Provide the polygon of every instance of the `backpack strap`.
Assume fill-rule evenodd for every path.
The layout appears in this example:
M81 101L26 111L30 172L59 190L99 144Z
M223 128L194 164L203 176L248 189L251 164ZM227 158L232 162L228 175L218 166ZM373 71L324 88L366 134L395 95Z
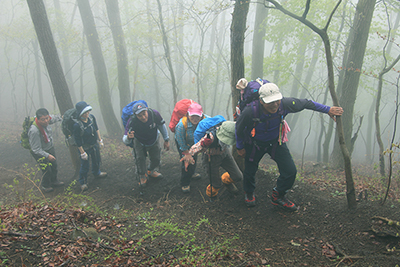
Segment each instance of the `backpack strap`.
M264 120L260 119L261 115L260 104L257 100L250 103L252 111L253 119L252 117L253 123L253 127L250 132L250 136L249 143L253 145L252 151L249 157L249 161L253 161L254 160L254 156L257 149L259 150L261 148L254 142L255 130L257 124L261 122L265 122L266 124L266 130L268 129L269 121L277 118L276 117L276 116L272 118ZM279 143L280 146L282 143L283 133L282 135L283 130L284 116L284 109L280 107L279 107L277 112L280 119L279 133L278 142L276 142L273 146L273 148L271 154L271 158L274 159L275 157L275 153L276 147Z

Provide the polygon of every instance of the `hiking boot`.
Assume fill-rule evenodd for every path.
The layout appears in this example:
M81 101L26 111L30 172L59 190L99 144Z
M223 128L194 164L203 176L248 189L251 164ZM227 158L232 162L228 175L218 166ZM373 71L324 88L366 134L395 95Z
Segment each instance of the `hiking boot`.
M272 192L271 199L271 203L276 206L288 211L290 211L292 212L297 210L297 207L293 202L286 198L284 194L280 194L275 187Z
M239 191L237 187L236 187L234 183L229 183L231 184L224 184L226 188L229 192L233 194L237 194Z
M45 193L48 193L53 191L54 189L51 187L49 187L41 186L41 191Z
M191 178L193 180L197 180L201 179L201 175L198 173L194 173Z
M254 192L250 193L245 193L245 203L247 207L254 207L256 204L255 196Z
M63 186L64 184L64 182L56 180L56 181L52 183L53 188L54 187Z
M81 184L81 191L83 192L87 190L88 190L88 185L87 184L83 184L82 186Z
M139 178L139 186L142 187L146 187L147 185L147 180L148 182L147 177L147 176L145 173L144 175L140 175Z
M154 178L161 178L163 177L162 174L154 170L152 171L148 170L147 173L148 176Z
M103 178L107 177L108 174L105 172L100 172L99 174L94 177L97 178Z
M211 198L216 197L218 195L219 189L220 188L216 188L210 185L208 185L206 189L206 193L208 197L209 196Z
M186 186L182 186L182 192L185 193L189 193L190 191L190 185Z

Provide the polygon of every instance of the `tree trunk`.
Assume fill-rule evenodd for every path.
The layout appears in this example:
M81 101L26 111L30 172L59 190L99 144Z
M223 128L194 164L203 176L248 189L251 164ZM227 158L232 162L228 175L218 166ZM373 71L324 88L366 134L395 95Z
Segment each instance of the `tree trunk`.
M165 29L162 13L162 7L160 1L161 0L157 0L159 15L161 32L163 40L164 51L165 53L165 58L171 77L172 88L173 94L173 100L175 104L177 101L177 91L175 77L174 70L172 65L171 56L168 40L168 38Z
M240 98L240 91L236 89L236 84L238 80L244 77L244 43L246 27L247 16L249 8L249 1L236 1L234 9L232 16L231 33L231 81L232 103L232 113L234 113L238 102ZM236 149L233 150L233 155L240 168L244 171L244 162L243 158L239 157L237 153Z
M118 76L118 85L120 101L120 113L122 110L130 101L130 91L129 74L128 59L124 34L122 27L119 8L118 1L112 0L105 0L111 30L113 38L114 45L116 53Z
M156 103L156 110L161 111L160 95L159 90L158 80L157 69L155 59L154 47L153 42L153 29L152 25L151 12L149 0L146 0L147 12L147 18L148 24L149 30L148 28L149 34L148 41L149 47L152 66L151 70L152 70L152 80L154 84Z
M44 4L42 0L27 0L31 15L42 53L50 78L57 103L62 115L67 110L74 107L73 105L68 87L62 68L51 30ZM75 177L77 174L80 166L78 153L76 147L69 147L70 154L72 162L75 168Z
M307 28L305 29L304 30L303 35L300 39L300 43L298 47L296 61L297 61L294 76L294 78L291 90L290 96L293 97L298 97L298 93L300 90L301 82L301 78L303 74L306 51L307 45L309 43L310 37L310 33L311 33ZM292 114L287 120L288 124L289 124L291 129L294 130L298 121L299 121L299 115L301 114ZM304 91L306 90L301 90Z
M88 0L77 0L79 9L81 16L85 34L87 38L88 45L92 59L97 86L100 109L108 134L112 137L119 137L121 134L121 129L112 107L108 76L106 67L94 19Z
M381 97L382 93L383 81L383 76L393 68L397 63L400 59L400 55L399 55L390 66L384 68L379 74L378 81L378 85L376 101L375 115L376 133L377 140L379 147L379 159L380 173L382 177L385 176L385 165L384 150L384 146L381 137L380 126L379 113ZM390 146L389 149L393 149Z
M76 98L73 79L72 75L72 71L70 62L69 53L69 45L70 45L67 40L67 37L65 33L64 24L65 24L62 17L62 13L63 13L60 7L60 3L59 0L54 0L54 2L57 24L57 28L59 36L59 40L61 48L65 74L71 97L74 102L77 100Z
M347 61L345 67L344 65L345 70L342 93L340 99L340 103L345 111L342 117L346 144L350 145L353 125L353 117L354 107L356 99L360 75L362 68L371 22L376 0L359 0L356 10L353 26L353 31L354 37L350 47ZM332 154L332 166L335 168L339 168L342 166L343 158L340 152L340 147L334 146ZM338 141L338 137L336 137L336 144Z
M39 101L40 107L44 107L43 93L43 89L41 77L41 67L39 53L38 44L37 40L33 40L32 43L34 53L35 61L36 72L38 91L39 97Z
M46 65L59 109L62 114L67 110L73 107L73 105L68 87L57 51L48 19L43 0L27 0L31 16L35 29L44 60Z
M316 26L306 19L308 10L307 7L301 17L294 14L285 9L278 3L274 0L267 0L268 2L273 3L275 7L279 10L304 24L310 28L320 36L324 44L325 49L327 66L328 74L328 85L329 89L332 99L334 105L339 107L339 102L335 90L333 63L331 51L330 41L327 32L328 27L332 17L341 1L338 2L331 14L326 26L322 29L317 28ZM350 155L345 142L344 135L343 125L341 116L336 116L337 128L337 133L339 137L339 141L340 147L342 151L343 156L345 165L346 185L346 192L348 206L350 209L355 208L357 204L356 200L355 193L354 181L352 175L352 171Z
M236 84L238 80L244 77L244 43L246 27L247 16L249 8L249 1L236 1L234 9L232 16L231 33L231 80L232 102L232 112L235 112L236 104L240 98L240 91L236 89Z
M258 77L263 78L263 66L265 46L265 36L266 30L263 24L266 19L268 15L268 9L264 7L264 3L256 2L256 12L254 28L253 36L252 49L252 56L251 75L251 79L254 80L258 78Z

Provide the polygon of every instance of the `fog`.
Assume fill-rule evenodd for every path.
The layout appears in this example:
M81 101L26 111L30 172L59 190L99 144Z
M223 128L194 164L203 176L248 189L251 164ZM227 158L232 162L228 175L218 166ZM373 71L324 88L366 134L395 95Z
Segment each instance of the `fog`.
M175 79L177 99L190 98L200 103L208 116L221 115L232 121L230 41L232 14L235 1L162 1L162 23L157 1L118 0L120 17L126 44L129 73L129 101L145 99L149 106L160 111L168 125L175 102L169 60L171 61ZM52 113L60 113L43 57L37 39L27 2L19 0L2 0L0 12L0 54L0 102L2 115L0 120L20 124L25 116L34 116L36 109L44 106ZM276 10L268 9L267 19L263 23L264 35L263 78L277 84L284 96L304 97L327 105L333 105L327 87L327 69L324 49L320 37L305 26ZM397 0L376 3L359 82L353 117L353 134L358 129L361 116L363 121L358 133L352 156L354 162L373 164L377 162L379 153L376 141L374 117L379 73L400 54L399 21L399 5ZM77 3L73 0L45 0L46 11L73 103L83 100L93 106L93 114L97 117L101 130L106 133L105 125L101 114L94 68ZM289 114L287 118L289 125L293 125L288 144L295 157L301 157L303 152L307 160L317 160L321 127L321 120L326 132L330 119L328 115L306 110L298 114ZM90 4L107 70L112 108L120 123L121 112L116 51L104 0L91 0ZM343 68L343 58L346 54L345 45L351 29L357 0L341 4L332 19L328 32L332 46L336 85ZM395 128L400 63L385 75L380 106L380 121L382 138L386 149L391 141ZM266 7L252 2L248 14L244 48L245 58L245 77L251 81L254 29L257 9ZM308 19L319 27L323 27L336 1L313 1ZM287 8L298 14L302 13L304 1L284 1ZM164 25L171 56L166 55L161 25ZM312 65L314 54L316 64ZM330 147L334 145L333 138Z

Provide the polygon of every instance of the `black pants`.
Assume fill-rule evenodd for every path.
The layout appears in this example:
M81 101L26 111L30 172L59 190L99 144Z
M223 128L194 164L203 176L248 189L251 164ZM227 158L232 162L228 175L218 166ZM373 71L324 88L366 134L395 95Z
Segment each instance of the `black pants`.
M195 160L195 164L189 164L189 165L186 172L184 162L182 162L181 167L181 186L186 186L190 185L191 178L195 171L197 163L197 155L193 156L193 158ZM175 140L180 158L184 157L183 156L182 152L179 147L178 143Z
M259 162L267 152L276 163L277 163L279 171L279 176L277 180L277 190L280 194L284 195L293 185L297 174L297 170L289 150L284 142L281 146L275 142L265 145L256 147L254 152L254 149L253 145L247 144L245 146L246 151L244 177L243 184L245 192L250 193L254 192L255 188L255 175L258 168Z
M43 173L43 177L41 183L42 186L47 188L52 186L53 183L57 181L57 160L50 162L47 158L43 158L45 157L33 153L33 151L30 151L35 160L38 162ZM46 151L48 153L54 156L55 158L55 151L54 147Z

